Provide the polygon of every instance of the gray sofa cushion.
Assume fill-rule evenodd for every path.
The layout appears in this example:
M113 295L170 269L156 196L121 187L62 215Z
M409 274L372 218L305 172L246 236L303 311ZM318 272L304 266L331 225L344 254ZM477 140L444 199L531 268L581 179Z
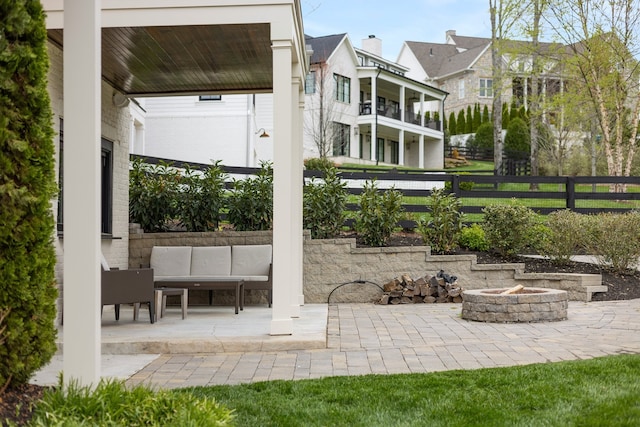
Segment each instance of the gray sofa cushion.
M231 273L231 246L214 246L212 247L192 247L190 274L193 276L229 276Z
M272 263L272 245L234 245L232 248L232 253L231 276L268 276L271 263ZM265 280L263 279L254 278L252 279L246 278L245 280Z
M153 246L150 261L150 265L154 272L154 276L190 276L191 256L192 248L189 246L184 247L180 246L171 247L161 246Z

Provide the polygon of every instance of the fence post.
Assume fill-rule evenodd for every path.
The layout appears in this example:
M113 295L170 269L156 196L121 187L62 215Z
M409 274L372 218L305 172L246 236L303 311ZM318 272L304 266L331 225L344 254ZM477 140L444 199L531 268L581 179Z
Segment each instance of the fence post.
M451 192L457 197L455 198L459 198L461 197L460 186L460 176L456 174L452 174L454 175L451 175L452 180L451 181Z
M572 177L567 177L566 184L566 208L573 211L575 210L575 179Z

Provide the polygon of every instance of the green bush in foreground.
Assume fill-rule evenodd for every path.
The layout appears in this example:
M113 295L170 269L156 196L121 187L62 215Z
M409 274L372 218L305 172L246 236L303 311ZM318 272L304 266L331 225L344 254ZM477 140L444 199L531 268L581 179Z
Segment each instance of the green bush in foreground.
M240 231L252 231L269 230L272 228L273 214L273 171L272 164L268 162L263 162L260 170L255 177L248 177L242 180L234 180L234 189L230 194L227 200L228 208L228 221L234 225L235 230Z
M397 223L400 219L403 211L402 204L402 193L393 189L379 193L377 189L376 179L365 182L363 192L360 197L360 210L356 215L356 230L362 237L364 243L369 246L379 247L384 245L395 228Z
M56 193L52 117L46 79L49 64L47 52L47 38L42 7L40 1L0 1L0 312L3 316L0 350L0 396L7 386L26 383L33 373L48 362L56 350L55 343L56 331L54 321L56 313L55 254L52 240L55 228L51 205Z
M101 381L95 390L71 384L65 390L60 384L55 390L47 391L36 407L30 425L35 426L164 426L191 426L195 427L210 426L231 426L233 419L232 411L217 403L213 397L206 397L185 393L176 393L166 390L154 391L142 386L127 388L122 381Z
M572 255L578 254L583 250L585 241L584 239L585 227L584 215L567 210L560 210L550 213L547 217L547 226L549 229L549 238L541 251L543 255L547 255L555 262L562 265L568 264Z
M601 266L611 268L617 272L624 272L634 268L640 257L640 211L621 214L609 213L601 213L597 215L586 215L585 227L586 235L584 242L587 253L596 255Z
M431 215L429 219L421 219L418 223L418 231L422 238L425 245L430 245L434 253L441 254L448 254L454 252L457 248L459 235L462 228L462 222L461 201L452 194L447 194L444 189L432 190L431 196L428 199L427 206Z
M529 208L520 204L514 199L510 205L490 205L483 209L485 215L484 220L483 227L489 248L489 250L497 253L503 256L512 257L521 253L533 247L539 246L539 241L541 236L538 215Z
M326 170L324 178L319 180L313 179L309 183L304 185L303 208L303 212L304 228L310 230L312 239L322 239L335 237L340 231L343 225L345 216L345 206L347 198L346 183L342 181L338 175L335 167L330 167Z
M482 227L478 224L475 223L468 226L463 227L461 231L458 239L458 243L461 247L466 248L473 251L480 251L484 252L488 251L489 247L485 237L485 233Z

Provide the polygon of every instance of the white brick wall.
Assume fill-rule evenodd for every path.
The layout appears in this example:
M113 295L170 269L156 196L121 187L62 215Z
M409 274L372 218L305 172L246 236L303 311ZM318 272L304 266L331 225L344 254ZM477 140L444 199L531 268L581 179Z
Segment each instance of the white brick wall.
M102 240L102 252L113 267L128 268L128 165L130 129L132 122L131 115L128 108L116 108L111 101L114 88L102 81L102 137L113 142L113 240ZM59 170L59 130L60 119L64 116L63 95L63 58L62 51L50 43L48 47L50 62L48 87L53 113L53 126L56 133L55 140L56 170ZM55 238L57 258L56 269L56 278L59 284L63 284L63 239ZM57 199L51 204L55 215L57 214Z

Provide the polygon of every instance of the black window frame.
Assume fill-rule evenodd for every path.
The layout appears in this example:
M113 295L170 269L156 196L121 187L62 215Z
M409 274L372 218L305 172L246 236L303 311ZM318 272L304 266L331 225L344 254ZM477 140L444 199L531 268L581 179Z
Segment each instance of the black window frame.
M104 235L111 235L113 231L113 142L101 137L101 205L100 209L101 219L101 233ZM58 196L57 219L56 225L58 234L62 234L64 230L64 184L63 180L64 172L64 121L60 117L59 144Z
M333 156L350 156L350 141L351 127L350 125L338 122L333 122Z

